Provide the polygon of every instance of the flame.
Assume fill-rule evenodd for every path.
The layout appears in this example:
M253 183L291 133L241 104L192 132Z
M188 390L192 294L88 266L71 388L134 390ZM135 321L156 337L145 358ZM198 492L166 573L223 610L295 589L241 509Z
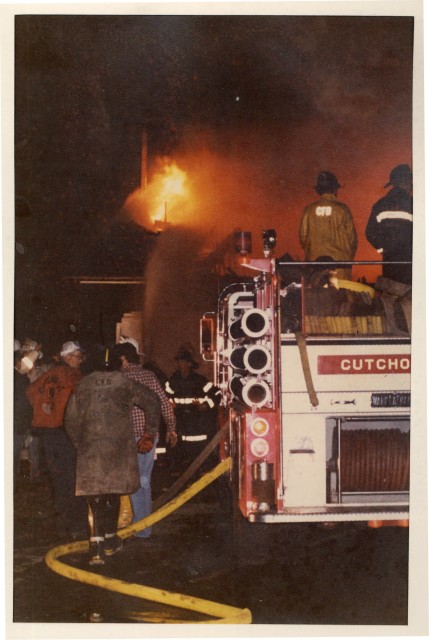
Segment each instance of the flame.
M182 208L186 206L186 201L189 196L189 189L188 185L187 174L173 162L164 165L151 181L149 189L149 198L152 223L156 226L159 222L164 223L171 222L169 214L174 213L180 207Z
M158 166L146 188L138 188L128 196L121 210L138 224L151 231L161 231L172 224L183 223L186 217L192 216L191 205L191 195L187 173L174 162L157 159Z

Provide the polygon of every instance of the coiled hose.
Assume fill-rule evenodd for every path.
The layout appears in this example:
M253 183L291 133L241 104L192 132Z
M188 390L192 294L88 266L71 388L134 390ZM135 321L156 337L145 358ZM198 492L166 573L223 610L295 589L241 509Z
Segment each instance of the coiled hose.
M115 579L73 567L62 562L59 558L72 553L89 551L89 541L78 541L53 548L45 555L45 561L48 567L55 572L67 578L133 597L139 598L178 608L194 611L212 617L199 623L232 624L250 624L252 620L250 609L242 609L190 596ZM187 488L184 492L161 507L147 517L119 531L118 534L123 540L161 520L179 508L220 476L231 468L232 464L231 458L227 458ZM141 621L179 623L189 623L188 620L154 618L151 613L145 618L145 613L135 613L133 619Z

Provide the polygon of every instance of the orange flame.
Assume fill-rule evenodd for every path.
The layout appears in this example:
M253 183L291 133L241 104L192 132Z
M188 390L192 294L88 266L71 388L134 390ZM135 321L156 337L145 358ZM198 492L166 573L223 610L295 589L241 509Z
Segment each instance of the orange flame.
M186 200L189 196L189 189L187 183L187 174L174 163L164 165L160 172L156 174L150 184L149 191L149 205L152 223L156 226L159 222L164 223L175 221L175 213L178 209L186 207ZM173 220L169 219L173 214Z
M146 188L139 188L127 197L122 210L137 223L149 230L156 231L162 230L171 224L183 223L185 218L191 216L190 189L188 185L188 177L185 171L179 168L175 162L169 162L158 160L159 167L155 172Z

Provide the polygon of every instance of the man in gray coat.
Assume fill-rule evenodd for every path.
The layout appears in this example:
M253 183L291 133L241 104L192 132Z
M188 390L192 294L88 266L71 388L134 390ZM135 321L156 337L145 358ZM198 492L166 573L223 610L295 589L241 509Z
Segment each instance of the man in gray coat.
M104 565L104 556L112 555L122 548L122 539L116 534L121 495L133 493L139 486L139 472L136 455L137 451L131 419L133 405L137 405L145 411L146 432L154 436L157 432L160 418L160 402L158 396L147 387L127 378L118 370L121 363L115 354L107 349L96 349L88 361L90 373L77 385L67 407L65 419L65 428L77 451L76 480L76 495L86 496L89 510L90 544L90 565Z

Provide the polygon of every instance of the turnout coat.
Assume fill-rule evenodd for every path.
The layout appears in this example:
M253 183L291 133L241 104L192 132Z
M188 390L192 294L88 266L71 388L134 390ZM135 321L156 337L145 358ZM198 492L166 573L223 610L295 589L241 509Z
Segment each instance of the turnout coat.
M314 261L321 257L329 256L335 261L353 261L357 247L357 235L350 209L343 203L337 200L334 194L326 193L317 201L305 207L300 225L299 234L300 243L305 252L305 260Z
M215 434L217 425L217 407L220 401L220 390L204 376L191 370L185 378L177 370L169 379L165 386L167 395L173 403L177 422L177 429L180 435L207 435L211 437ZM199 401L199 405L194 401Z
M146 432L156 436L160 418L160 402L158 396L146 386L129 379L117 371L96 372L85 377L76 387L68 402L65 418L65 428L77 451L76 484L76 495L125 494L133 493L140 485L136 446L131 418L134 403L145 411L146 425Z
M383 262L412 262L413 226L413 200L410 194L404 189L395 185L386 195L374 204L366 229L366 237L376 250L383 255ZM383 277L406 284L412 284L412 264L384 264L383 269Z

